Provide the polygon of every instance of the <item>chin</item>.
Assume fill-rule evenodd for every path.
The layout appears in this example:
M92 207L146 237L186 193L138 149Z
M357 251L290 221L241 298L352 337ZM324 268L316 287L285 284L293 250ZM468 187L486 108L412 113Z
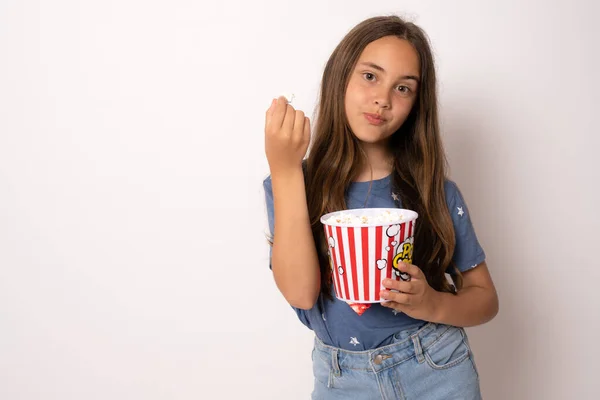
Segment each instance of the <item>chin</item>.
M354 135L361 143L370 144L376 144L386 142L389 138L389 136L377 136L360 133L358 134L354 133Z

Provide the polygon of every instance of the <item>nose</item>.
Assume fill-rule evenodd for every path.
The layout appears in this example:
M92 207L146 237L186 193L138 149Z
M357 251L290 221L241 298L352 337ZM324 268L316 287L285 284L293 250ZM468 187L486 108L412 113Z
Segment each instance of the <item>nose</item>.
M377 91L376 90L374 97L374 102L378 107L385 108L389 108L390 106L390 95L389 91L381 89Z

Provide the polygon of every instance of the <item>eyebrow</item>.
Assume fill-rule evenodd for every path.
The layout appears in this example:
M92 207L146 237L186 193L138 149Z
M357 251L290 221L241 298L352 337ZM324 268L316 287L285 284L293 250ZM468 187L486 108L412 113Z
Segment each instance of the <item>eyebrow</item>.
M376 70L378 70L385 73L386 71L380 66L374 63L370 62L361 62L360 65L368 66ZM405 75L407 76L402 76L399 78L404 80L408 79L413 80L417 82L417 84L420 80L417 76L409 75Z

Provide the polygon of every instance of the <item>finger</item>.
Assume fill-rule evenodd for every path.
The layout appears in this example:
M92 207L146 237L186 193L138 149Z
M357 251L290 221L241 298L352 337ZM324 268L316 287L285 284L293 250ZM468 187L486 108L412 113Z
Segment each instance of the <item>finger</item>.
M415 283L408 281L400 281L388 278L387 278L382 281L382 285L386 288L391 290L395 290L406 293L417 293L417 286Z
M289 104L288 100L285 96L281 95L276 98L278 104L287 105Z
M295 112L295 118L293 132L293 137L299 141L301 141L304 135L304 130L305 116L303 111L299 110Z
M399 281L393 279L387 278L382 281L382 285L386 288L392 290L399 290L399 289L398 285Z
M402 311L407 307L402 304L392 301L386 301L381 303L382 306L390 308L396 310L400 312L404 312Z
M412 296L408 294L404 293L400 293L387 290L385 290L380 292L380 297L385 300L389 300L395 302L406 305L410 305L411 303Z
M413 282L409 281L397 281L396 280L395 289L401 292L410 294L414 294L418 293L418 283Z
M296 114L294 109L292 105L286 104L285 109L285 116L282 125L282 131L286 133L287 135L292 136L293 134L294 125L295 119L295 114Z
M419 279L423 279L424 275L420 268L412 264L405 262L399 262L397 268L402 272L404 272L408 274L413 278Z
M266 112L265 119L265 126L267 126L268 127L273 115L275 107L276 99L273 99L272 102Z
M287 101L281 96L276 99L273 107L271 120L270 122L270 126L274 131L278 131L282 126L286 112L287 105Z
M305 117L304 130L304 138L306 141L310 141L311 132L310 119L307 117Z

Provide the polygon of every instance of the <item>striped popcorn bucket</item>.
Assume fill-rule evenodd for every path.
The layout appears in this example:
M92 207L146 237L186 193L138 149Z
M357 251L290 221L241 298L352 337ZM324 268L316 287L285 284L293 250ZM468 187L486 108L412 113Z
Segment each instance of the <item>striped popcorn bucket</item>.
M400 271L397 267L399 263L404 261L412 263L415 224L418 214L411 210L392 208L344 210L323 215L320 220L323 225L328 243L328 251L336 297L347 302L360 303L379 303L386 300L381 299L379 293L384 288L381 282L386 278L390 278L398 280L410 280L408 276ZM400 219L389 222L372 222L379 217L387 213L400 214ZM351 223L334 221L341 215L348 216L349 214L362 219Z

